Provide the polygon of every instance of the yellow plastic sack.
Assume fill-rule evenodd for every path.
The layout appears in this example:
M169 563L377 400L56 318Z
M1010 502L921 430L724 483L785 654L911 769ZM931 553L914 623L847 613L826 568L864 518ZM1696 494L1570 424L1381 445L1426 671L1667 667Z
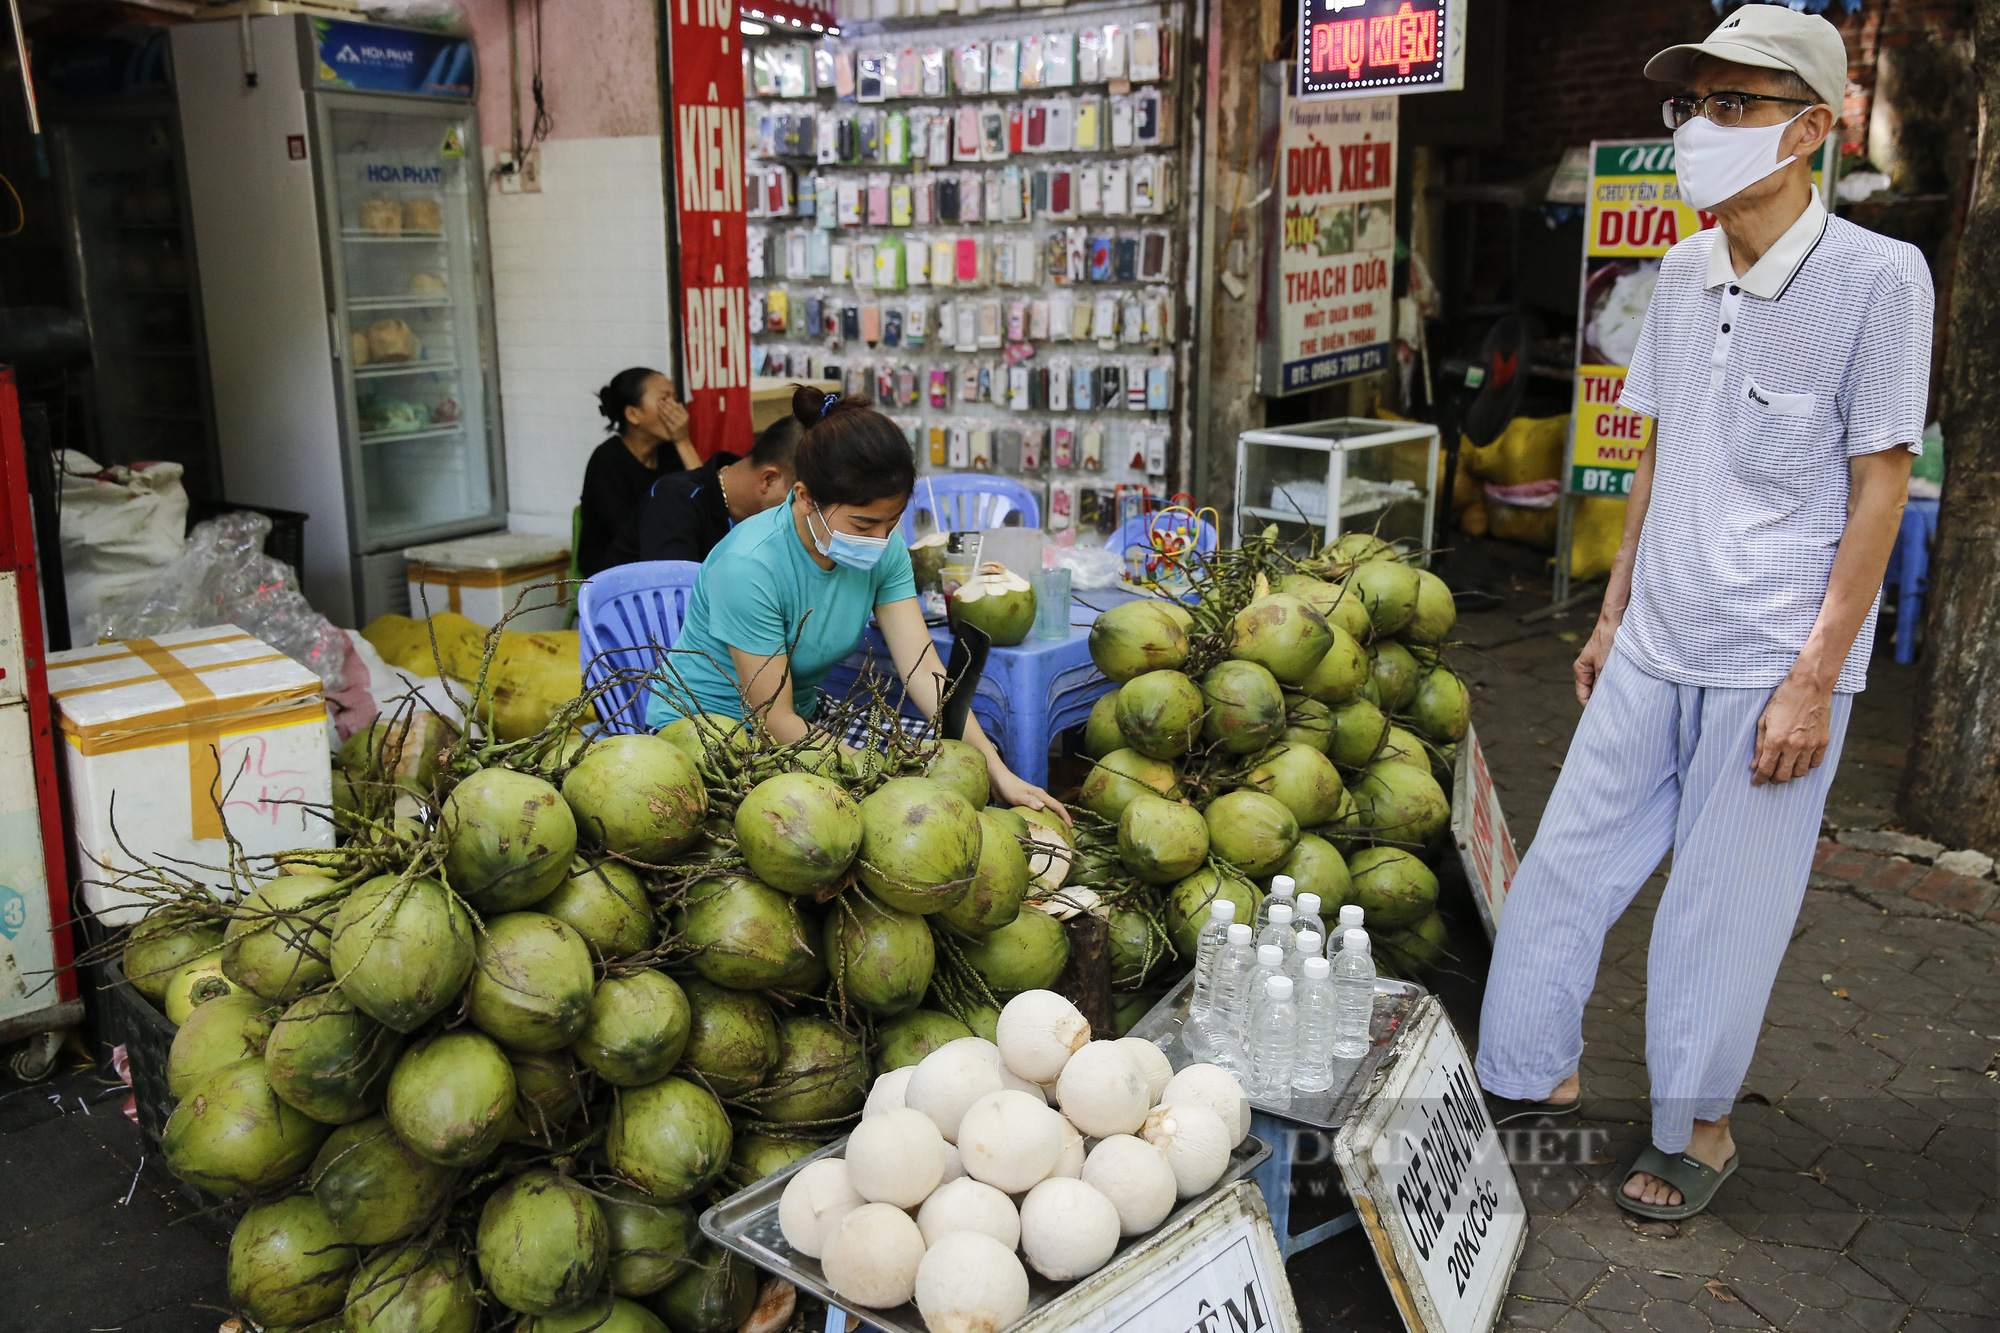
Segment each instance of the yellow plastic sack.
M1488 517L1490 536L1515 541L1539 550L1550 551L1554 550L1559 512L1555 507L1539 508L1511 505L1498 500L1489 494L1484 507Z
M392 665L420 676L435 677L441 674L468 681L477 675L488 630L458 613L441 612L426 620L390 614L379 617L362 631L362 636ZM434 629L436 641L434 652L432 638Z
M1608 574L1621 541L1627 506L1626 499L1601 496L1590 496L1582 499L1576 510L1572 537L1570 575L1573 580L1596 578Z
M558 706L582 694L580 635L577 631L504 632L488 677L488 689L474 702L475 711L501 740L517 740L531 736L543 729Z
M1490 445L1470 449L1469 464L1473 475L1483 481L1506 486L1559 477L1569 416L1565 414L1546 418L1515 417Z

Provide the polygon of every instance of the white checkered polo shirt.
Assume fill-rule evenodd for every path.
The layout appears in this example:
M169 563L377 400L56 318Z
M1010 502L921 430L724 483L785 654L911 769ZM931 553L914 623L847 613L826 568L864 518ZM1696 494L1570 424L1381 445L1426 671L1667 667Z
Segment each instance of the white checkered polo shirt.
M1720 229L1704 230L1676 244L1665 257L1621 397L1622 406L1656 419L1657 455L1652 493L1636 555L1631 601L1615 641L1648 674L1683 685L1767 689L1783 681L1805 644L1822 605L1847 515L1850 457L1905 445L1919 453L1928 395L1934 301L1930 273L1919 250L1826 214L1816 194L1805 213L1747 274L1735 276ZM1848 694L1864 689L1880 596L1842 667L1835 689Z

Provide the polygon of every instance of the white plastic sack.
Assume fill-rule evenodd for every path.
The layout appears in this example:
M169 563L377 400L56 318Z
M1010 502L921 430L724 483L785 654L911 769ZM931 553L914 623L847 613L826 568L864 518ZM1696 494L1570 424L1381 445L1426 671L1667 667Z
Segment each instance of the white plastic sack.
M394 716L403 698L414 691L421 707L438 715L460 729L464 726L463 710L455 700L441 678L420 676L388 663L358 631L344 630L349 650L350 675L357 664L366 672L366 690L373 699L377 713L350 726L343 725L342 740L365 725L374 715Z
M72 643L81 647L95 641L94 629L108 605L154 578L181 554L188 508L180 463L159 462L136 469L123 466L104 467L80 452L65 450L61 454L60 541Z

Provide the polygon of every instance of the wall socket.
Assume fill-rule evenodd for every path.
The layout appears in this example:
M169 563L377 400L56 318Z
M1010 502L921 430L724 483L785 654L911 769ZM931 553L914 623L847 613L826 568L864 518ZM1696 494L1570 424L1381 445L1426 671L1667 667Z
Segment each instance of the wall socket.
M501 194L541 193L542 189L539 144L528 150L517 163L512 153L503 151L496 156L496 175Z

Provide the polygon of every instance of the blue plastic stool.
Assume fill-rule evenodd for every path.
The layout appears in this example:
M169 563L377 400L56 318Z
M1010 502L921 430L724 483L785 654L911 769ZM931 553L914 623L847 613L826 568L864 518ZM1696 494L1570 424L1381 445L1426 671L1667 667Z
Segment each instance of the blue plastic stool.
M1040 506L1033 492L1026 485L1013 479L980 473L953 473L920 476L899 524L906 543L916 540L918 512L930 513L937 532L976 531L1002 526L1008 516L1019 514L1021 527L1040 528Z
M1264 1197L1277 1241L1285 1259L1361 1224L1360 1214L1355 1209L1296 1235L1289 1232L1289 1215L1298 1135L1306 1133L1327 1135L1329 1140L1333 1132L1306 1128L1262 1112L1252 1111L1252 1133L1272 1144L1271 1154L1252 1174Z
M1894 639L1894 660L1901 665L1914 661L1928 579L1928 558L1938 527L1939 499L1912 498L1907 501L1898 535L1885 575L1885 587L1895 587L1897 604Z
M622 671L655 671L662 653L678 639L701 564L682 561L654 561L615 566L584 582L576 599L585 690L594 689ZM597 698L596 707L607 731L617 734L645 733L645 697L639 681L633 680L616 684Z

